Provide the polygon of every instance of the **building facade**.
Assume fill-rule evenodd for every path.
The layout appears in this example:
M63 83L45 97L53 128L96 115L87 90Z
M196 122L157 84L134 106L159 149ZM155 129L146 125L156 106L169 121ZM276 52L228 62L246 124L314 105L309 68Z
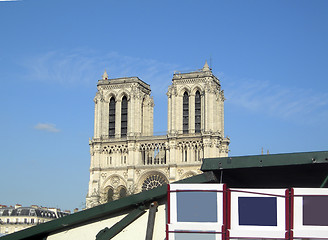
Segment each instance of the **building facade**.
M160 185L193 176L199 173L203 158L226 157L228 153L228 147L230 140L224 136L224 95L219 79L212 72L206 62L201 70L188 73L174 73L172 83L167 90L168 104L168 123L166 135L153 136L153 114L154 102L151 96L151 87L137 77L109 79L106 71L98 82L96 95L94 99L95 105L94 136L89 142L91 158L89 188L86 200L86 207L88 208L132 194L151 189Z
M0 205L0 233L6 235L4 234L9 234L43 223L59 218L69 215L71 213L68 211L61 211L60 209L52 208L38 207L40 206L33 205L29 207L23 207L19 204L17 204L13 207L9 207Z

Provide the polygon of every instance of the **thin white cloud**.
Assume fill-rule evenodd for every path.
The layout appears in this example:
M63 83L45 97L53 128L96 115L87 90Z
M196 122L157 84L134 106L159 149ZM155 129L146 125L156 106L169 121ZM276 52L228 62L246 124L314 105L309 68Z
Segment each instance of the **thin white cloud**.
M166 101L167 97L166 95L167 89L170 84L174 70L183 68L174 64L162 62L152 59L145 59L121 55L115 52L106 53L98 52L92 50L82 49L76 49L69 51L54 51L45 53L41 55L30 56L28 59L20 60L20 63L26 71L23 75L25 81L35 81L48 82L52 84L58 84L70 88L74 88L79 85L96 87L97 82L102 76L105 69L110 78L127 77L137 76L148 84L150 84L156 107L155 106L154 122L161 122L156 124L155 131L164 131L166 124L163 119L166 119L166 111L162 111L167 107Z
M109 78L137 76L152 86L152 90L155 91L163 88L163 84L169 85L173 70L177 68L177 65L165 63L150 59L144 59L121 55L115 52L105 54L93 51L84 49L67 52L63 51L54 51L45 53L41 55L33 56L25 60L22 64L26 70L25 79L44 81L60 84L67 86L74 86L77 84L85 84L96 83L101 77L106 68Z
M33 129L41 130L39 131L54 132L59 132L60 130L56 128L55 124L43 123L39 123L33 127L35 128Z
M323 120L324 116L328 117L328 93L315 91L310 89L296 88L298 87L291 88L266 81L259 81L247 79L231 81L226 80L225 93L228 103L238 106L255 113L264 114L272 117L306 123L314 123Z
M105 68L110 78L137 76L147 83L151 85L152 92L156 106L160 102L166 101L166 94L167 88L171 83L172 75L174 71L183 69L186 67L150 59L145 59L121 55L115 52L103 53L85 49L76 49L68 52L62 51L54 51L31 57L22 62L27 71L25 75L25 79L49 82L63 85L67 87L74 87L78 84L91 85L95 85L100 78ZM227 100L227 104L232 104L258 114L264 114L268 116L286 120L299 121L312 123L318 118L328 117L328 93L302 88L292 88L267 81L261 81L250 79L230 79L225 73L215 73L222 78L223 87Z

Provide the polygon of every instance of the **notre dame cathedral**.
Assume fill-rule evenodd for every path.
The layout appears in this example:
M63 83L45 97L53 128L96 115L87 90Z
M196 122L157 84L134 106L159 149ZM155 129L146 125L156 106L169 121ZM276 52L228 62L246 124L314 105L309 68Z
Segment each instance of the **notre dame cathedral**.
M197 71L186 73L174 73L172 83L168 88L167 94L168 100L168 124L167 135L153 136L153 113L154 103L149 85L137 77L130 77L109 79L106 71L98 82L95 100L94 137L89 141L91 158L89 188L86 200L86 207L88 208L132 194L151 189L160 185L192 176L200 173L200 168L203 158L224 157L228 156L228 148L230 140L224 136L224 94L219 80L213 73L206 62L204 67Z

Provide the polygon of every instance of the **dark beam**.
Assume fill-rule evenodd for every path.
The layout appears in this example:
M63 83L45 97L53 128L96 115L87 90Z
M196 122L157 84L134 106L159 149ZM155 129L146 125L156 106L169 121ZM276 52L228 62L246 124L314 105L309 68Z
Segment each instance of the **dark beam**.
M153 232L155 220L156 213L157 211L158 203L156 201L151 203L149 209L149 213L147 227L146 237L145 240L152 240L153 238Z

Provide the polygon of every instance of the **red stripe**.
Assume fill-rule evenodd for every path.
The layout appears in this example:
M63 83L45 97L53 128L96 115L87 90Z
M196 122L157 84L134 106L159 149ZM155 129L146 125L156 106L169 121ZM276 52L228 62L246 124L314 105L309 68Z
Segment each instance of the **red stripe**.
M264 195L270 196L281 197L285 197L284 195L272 194L267 193L255 192L248 191L238 190L234 190L228 189L232 192L236 192L247 193L253 194Z
M290 230L291 232L291 236L292 234L292 229L294 228L293 223L294 225L294 190L292 187L290 190L290 221L289 226L291 230ZM292 237L291 238L292 240Z
M177 230L173 231L167 231L170 233L207 233L218 234L222 234L222 232L210 231L196 231L180 230Z
M228 239L251 239L251 240L255 238L253 237L232 237ZM276 239L282 239L282 240L286 238L259 238L261 237L255 239L273 239L271 240Z
M178 190L171 190L171 192L223 192L223 190L182 190L176 189Z
M231 190L229 189L227 189L227 209L226 224L226 228L229 229L231 228Z
M289 217L290 205L289 207L290 191L287 189L286 188L285 194L286 198L285 196L285 229L288 233L290 230L289 221L290 215Z
M167 206L168 208L167 212L168 224L170 224L170 209L171 211L170 206L170 184L168 184L167 187Z
M222 232L225 233L225 230L227 226L227 199L228 201L227 196L227 188L225 183L223 186L223 221ZM221 237L223 238L223 236ZM223 240L225 239L221 239Z
M294 239L293 232L291 229L289 236L289 239L292 240Z
M224 240L225 240L225 234L226 232L225 227L223 224L222 228L221 232L222 230L221 239Z
M303 194L305 195L294 195L292 196L297 197L310 196L328 196L328 194L322 195L310 194L312 195Z

